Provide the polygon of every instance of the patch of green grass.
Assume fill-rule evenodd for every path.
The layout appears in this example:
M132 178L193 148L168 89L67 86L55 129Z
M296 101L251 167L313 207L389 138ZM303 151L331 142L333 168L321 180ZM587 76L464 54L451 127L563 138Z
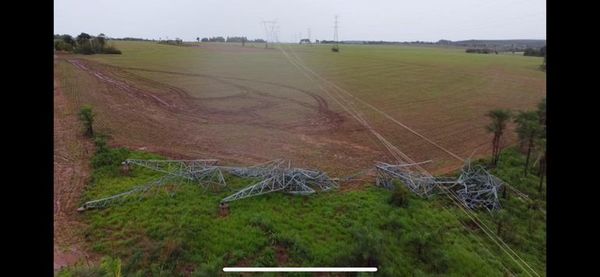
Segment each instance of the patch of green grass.
M421 199L412 194L405 195L408 205L398 207L389 203L391 192L371 185L357 191L320 193L309 196L295 196L279 193L273 193L241 200L230 203L230 214L226 217L218 217L218 205L221 199L253 181L227 176L228 185L232 189L219 192L208 192L197 184L188 183L174 184L167 193L166 187L151 190L141 199L131 200L105 209L87 211L84 215L89 225L85 235L95 251L103 255L121 258L123 275L173 275L192 271L195 276L213 276L221 273L222 266L358 266L374 265L380 267L377 275L386 276L427 275L445 275L458 276L471 275L504 276L504 265L516 274L522 271L479 230L466 231L467 217L458 209L447 204L443 198ZM540 274L545 274L545 220L534 212L527 212L527 206L513 198L501 203L509 216L505 224L512 234L503 236L510 246ZM134 168L125 177L118 168L124 158L162 158L154 154L109 148L109 162L98 164L94 169L92 182L85 195L85 200L108 196L157 178L157 174L146 169ZM509 158L517 154L506 152L496 170L501 178L511 178L509 167L516 166ZM478 216L492 223L494 218L486 212L477 212Z

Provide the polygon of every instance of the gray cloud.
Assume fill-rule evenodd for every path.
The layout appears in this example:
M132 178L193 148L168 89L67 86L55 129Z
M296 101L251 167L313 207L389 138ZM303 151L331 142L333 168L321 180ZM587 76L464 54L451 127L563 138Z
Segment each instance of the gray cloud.
M319 1L311 0L276 1L272 0L207 0L203 1L181 0L160 1L152 0L54 0L54 27L55 33L76 35L83 31L95 35L101 32L113 37L173 38L177 37L187 40L193 40L197 37L222 36L246 36L250 38L265 38L264 29L259 21L277 19L280 27L280 41L290 41L301 35L306 38L309 27L312 39L333 39L333 15L339 15L339 40L380 40L411 41L415 40L434 41L441 39L459 40L466 39L546 39L546 4L544 0L493 1L489 0L419 0L408 1L398 0L372 0L368 1L342 0Z

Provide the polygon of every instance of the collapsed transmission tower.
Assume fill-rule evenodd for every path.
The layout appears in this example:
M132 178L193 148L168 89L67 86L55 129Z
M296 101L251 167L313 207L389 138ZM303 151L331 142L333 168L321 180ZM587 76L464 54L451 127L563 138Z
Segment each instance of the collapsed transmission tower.
M247 167L217 166L217 160L150 160L128 159L123 164L124 170L128 171L130 166L135 166L166 174L157 179L111 196L86 202L79 209L80 211L97 208L102 208L115 203L119 203L136 195L141 197L144 193L153 188L162 186L169 183L175 183L186 181L198 184L207 190L217 190L227 186L222 171L243 178L255 178L259 181L223 199L221 203L228 202L278 191L296 195L305 195L312 194L318 191L327 191L337 188L338 184L324 172L300 168L291 167L290 163L283 160L274 160L265 163ZM378 161L375 166L377 176L376 185L389 189L394 189L396 181L400 181L414 193L422 197L428 197L440 193L448 193L459 200L470 209L485 208L490 211L499 209L498 191L504 183L480 166L472 167L469 161L463 166L460 176L456 179L448 177L435 177L419 169L421 164L431 161L417 163L389 164Z
M413 169L414 167L424 163L404 164L395 165L379 162L375 165L377 176L376 185L392 190L390 189L395 189L394 182L396 180L400 181L414 193L422 197L429 197L435 194L442 193L449 193L453 194L466 206L472 209L481 208L485 208L489 211L496 210L500 208L498 196L498 191L503 184L501 180L491 174L481 166L471 167L469 160L463 167L460 176L456 179L445 177L434 177L430 175L419 172Z
M503 183L500 179L491 174L480 165L472 167L468 161L463 167L461 174L457 180L456 191L458 198L467 206L472 209L484 207L489 210L496 210L500 208L498 197L498 194Z
M127 191L108 197L86 202L78 209L81 211L96 208L102 208L114 203L121 202L131 196L143 193L153 188L162 186L170 182L174 182L184 180L193 182L198 184L205 189L212 189L225 187L226 185L224 178L219 166L217 166L217 160L147 160L129 159L123 162L124 169L129 170L129 166L137 166L149 169L158 172L166 174L158 179L150 182L144 185L137 186Z
M394 165L381 162L377 162L375 166L377 176L376 181L376 185L386 188L391 190L395 188L394 184L394 180L399 180L404 184L414 193L422 197L427 197L431 195L438 184L449 184L454 183L454 181L446 178L435 177L425 174L413 169L413 168L422 164L430 162L431 161L425 161L427 162Z
M103 198L86 202L78 210L82 211L97 208L103 208L116 203L120 203L135 196L139 196L153 188L180 181L188 181L199 184L205 189L215 190L227 186L222 171L243 178L258 178L260 181L235 193L223 199L222 203L278 191L299 195L306 195L314 193L318 190L327 191L338 187L334 180L328 177L326 173L318 171L299 168L292 168L289 163L282 160L276 160L254 166L244 167L218 166L216 160L145 160L129 159L122 163L125 170L129 170L129 166L136 166L165 174L160 178L145 184L134 187L127 191Z
M233 168L228 172L241 177L257 177L263 180L255 184L245 188L223 199L222 202L228 202L272 192L281 191L292 194L301 195L313 194L316 190L327 191L338 187L336 183L323 172L298 168L292 168L288 163L287 167L284 160L276 160L258 166L246 168Z

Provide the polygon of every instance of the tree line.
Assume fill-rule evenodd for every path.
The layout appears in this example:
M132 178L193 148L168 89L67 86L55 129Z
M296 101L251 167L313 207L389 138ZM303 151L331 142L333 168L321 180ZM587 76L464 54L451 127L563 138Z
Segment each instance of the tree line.
M495 50L487 48L469 48L464 52L469 53L474 53L485 54L489 54L493 53L497 54L499 53Z
M537 167L537 174L540 178L538 190L541 194L543 181L546 171L546 99L544 98L538 105L536 110L530 111L520 111L516 114L509 110L503 109L496 109L488 112L486 115L491 120L490 124L485 127L488 132L493 134L492 145L492 154L491 165L496 166L499 160L501 151L501 140L506 130L508 124L512 120L516 125L516 131L519 141L519 150L525 153L526 159L523 171L524 176L530 173L531 167Z
M68 34L60 35L55 35L54 49L58 51L63 51L72 52L80 54L86 54L86 55L102 53L103 54L121 54L121 51L115 48L114 46L107 43L107 37L102 33L97 36L92 36L86 33L82 33L74 38Z
M258 39L250 40L246 38L248 37L242 36L237 36L229 37L229 36L225 38L221 36L216 36L218 37L211 37L209 38L205 37L201 39L198 36L196 41L201 42L216 42L237 43L244 43L248 42L261 43L267 42L263 39Z
M524 50L524 56L532 56L545 57L546 55L546 46L542 47L540 49L528 48Z

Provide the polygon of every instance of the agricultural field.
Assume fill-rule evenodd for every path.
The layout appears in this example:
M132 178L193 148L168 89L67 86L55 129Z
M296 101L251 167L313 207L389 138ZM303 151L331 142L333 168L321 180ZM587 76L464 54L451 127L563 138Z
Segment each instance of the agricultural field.
M525 158L514 146L518 143L511 124L502 144L507 147L493 173L530 197L527 201L515 195L501 198L502 211L494 216L485 210L468 213L444 196L423 199L409 193L405 206L392 203L396 193L374 186L373 166L376 161L393 162L430 161L422 166L434 175L456 175L465 160L490 157L492 136L484 129L490 120L484 115L492 109L533 110L546 94L546 74L539 69L543 58L512 55L475 55L456 48L342 45L340 53L332 53L327 45L282 45L270 50L259 44L194 43L185 47L153 43L115 41L122 55L81 55L57 53L54 60L55 100L55 140L60 140L54 158L63 170L55 175L55 193L64 201L55 208L64 212L73 236L81 239L75 244L101 260L102 267L77 266L67 268L58 274L73 277L117 269L127 276L216 276L223 266L379 266L381 276L432 275L468 276L545 275L545 196L538 190L539 176L521 174ZM251 165L275 159L288 159L294 167L319 169L337 178L360 173L360 178L339 184L341 189L303 197L276 193L231 202L231 215L219 217L218 201L248 184L253 181L226 175L228 189L211 193L194 184L172 184L146 192L141 200L77 214L73 208L87 200L110 196L157 178L156 172L137 168L125 176L120 170L121 162L127 158L150 159L218 159L221 165ZM98 134L107 135L108 146L96 143L83 137L74 114L84 105L91 105L96 115L94 127ZM506 243L500 247L489 237L488 228ZM471 216L477 216L487 227L477 226ZM65 188L70 182L77 185L79 193ZM74 165L81 175L66 170ZM87 181L72 176L90 176Z
M491 150L491 137L484 129L487 119L484 114L493 108L532 109L545 95L545 73L538 68L543 58L505 55L483 55L467 54L461 49L389 46L344 46L340 53L332 53L327 46L285 46L286 55L278 49L266 49L259 45L246 46L212 43L183 47L144 42L119 42L114 45L123 51L123 55L58 56L55 71L66 95L79 104L90 104L97 110L99 131L111 135L113 144L145 149L172 157L215 158L227 163L252 164L278 158L288 159L298 166L322 169L334 175L344 175L371 167L374 161L389 161L393 159L372 134L341 107L328 87L322 88L324 81L309 78L291 62L289 58L296 58L319 76L344 90L342 97L353 101L356 108L371 125L401 151L416 161L432 160L426 168L434 173L448 173L460 167L463 160L473 154L477 157L487 156ZM515 143L515 136L506 138L505 145Z

